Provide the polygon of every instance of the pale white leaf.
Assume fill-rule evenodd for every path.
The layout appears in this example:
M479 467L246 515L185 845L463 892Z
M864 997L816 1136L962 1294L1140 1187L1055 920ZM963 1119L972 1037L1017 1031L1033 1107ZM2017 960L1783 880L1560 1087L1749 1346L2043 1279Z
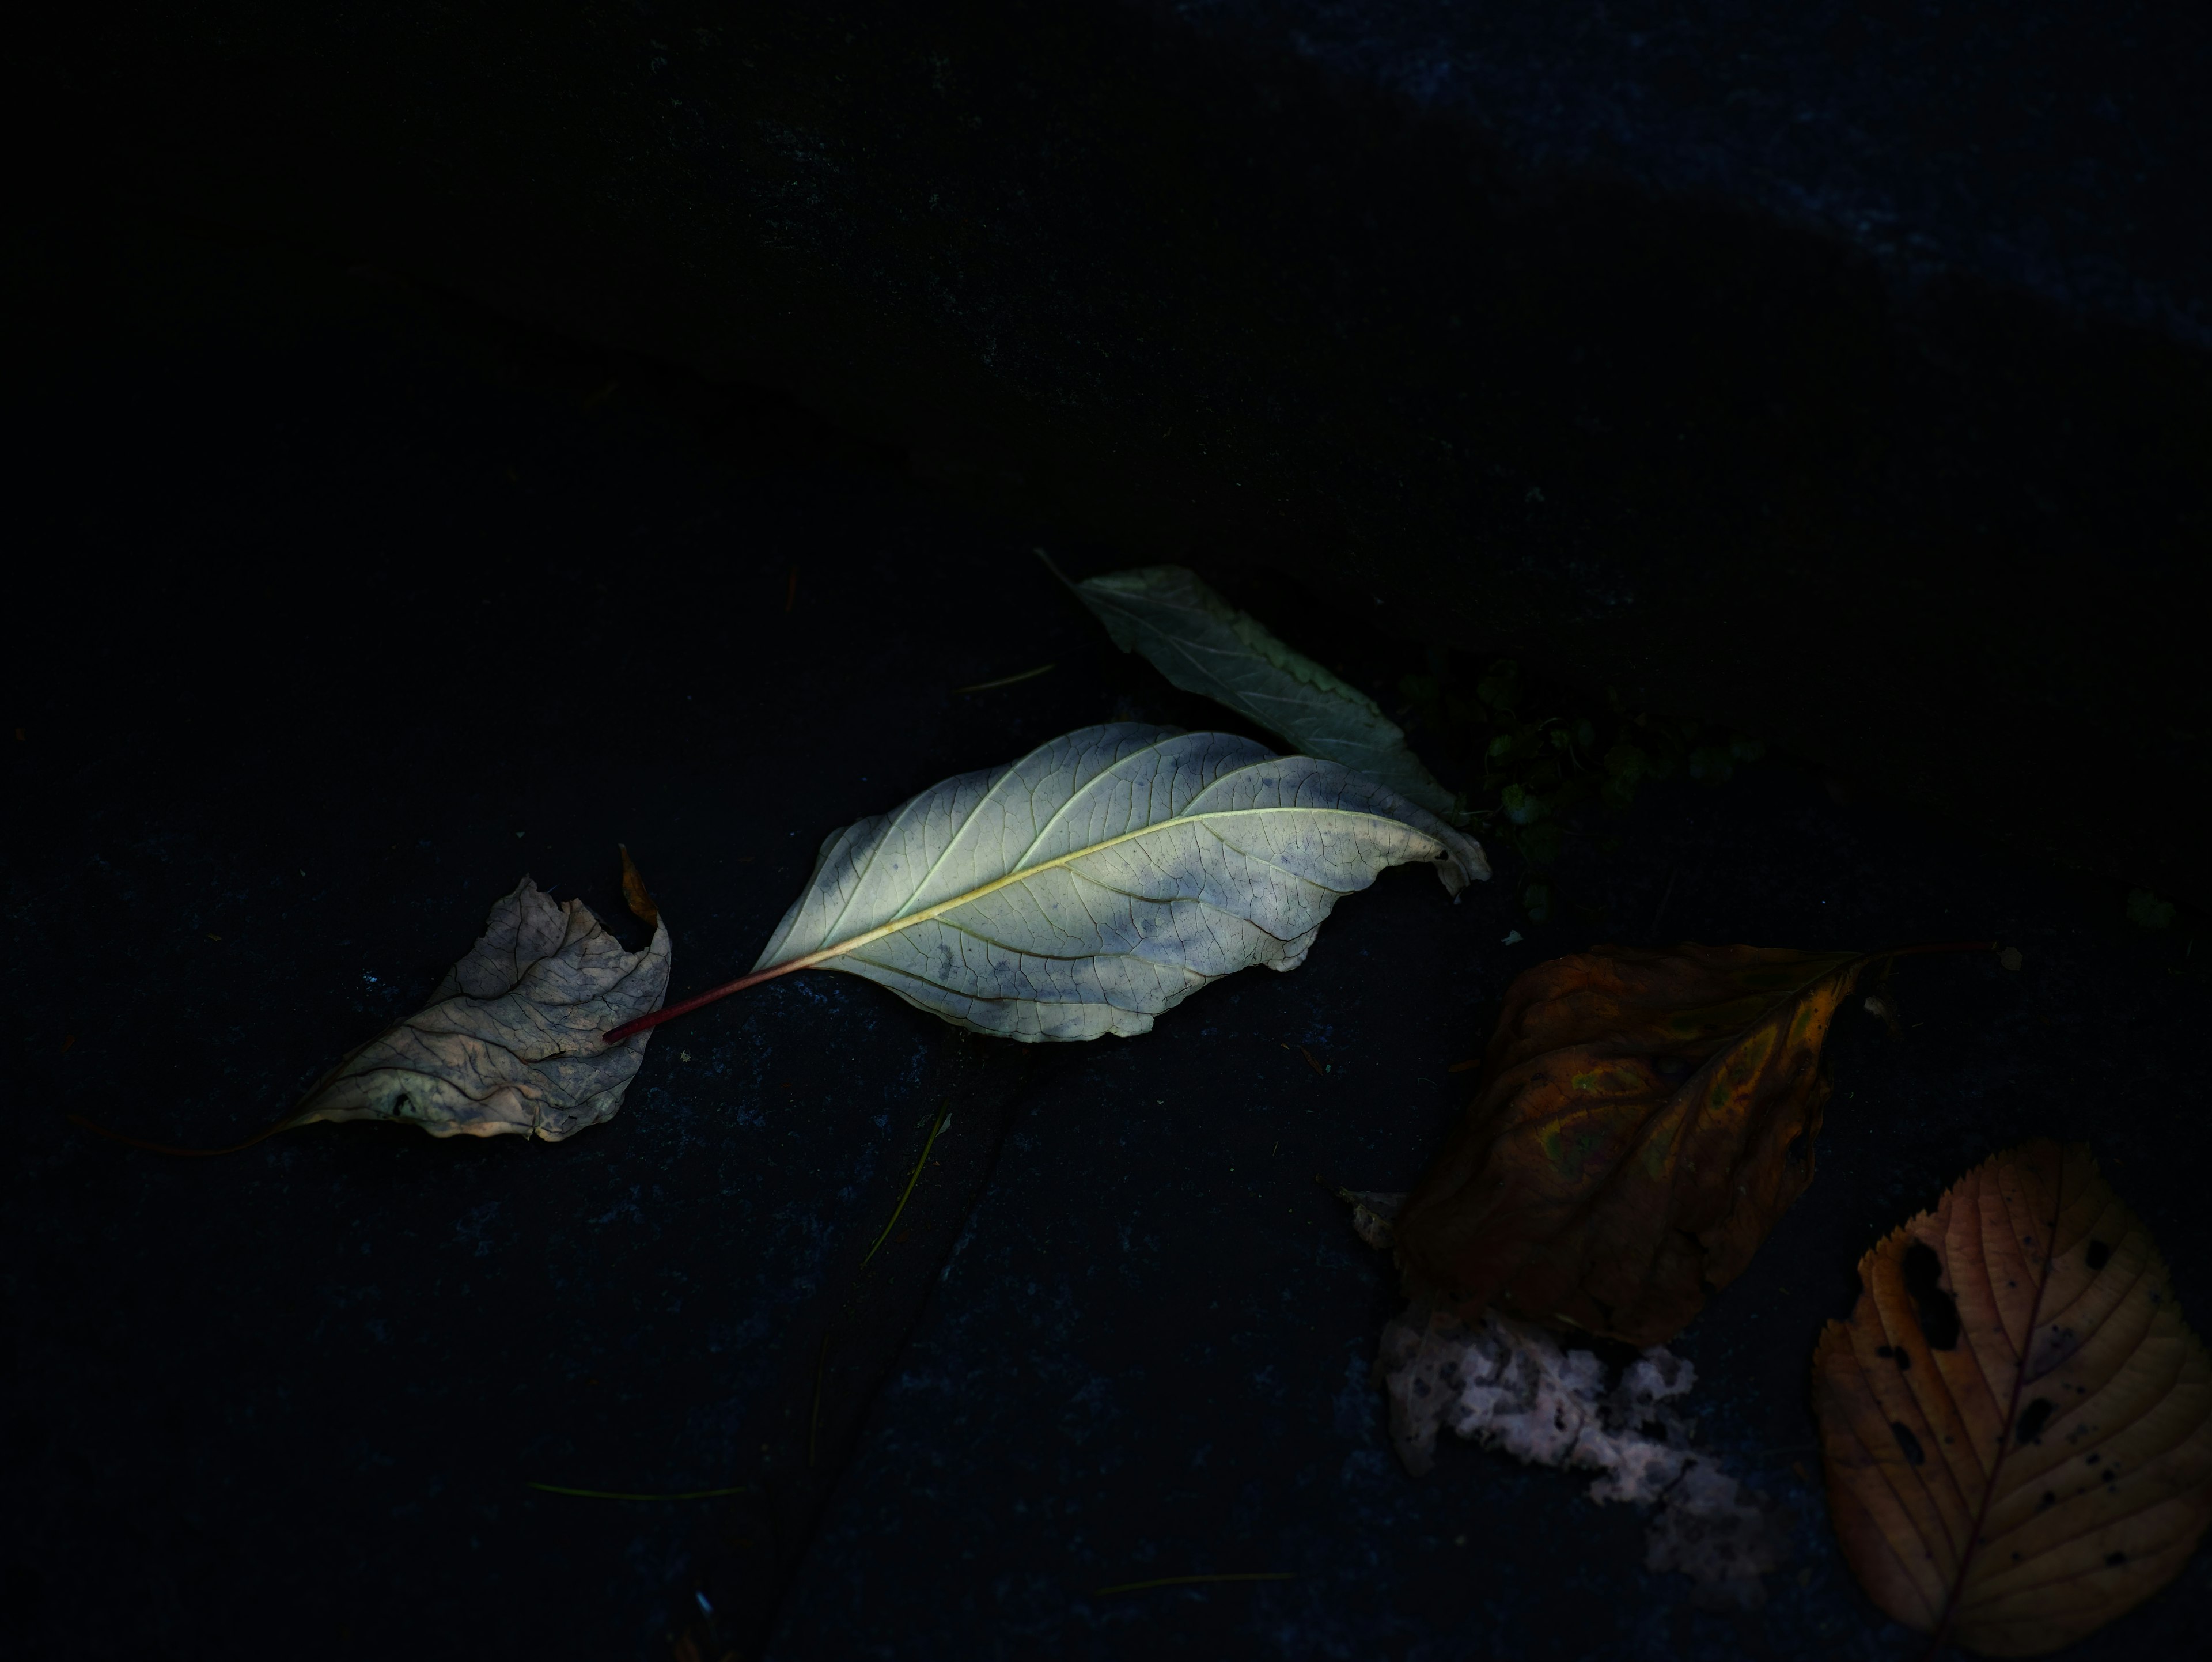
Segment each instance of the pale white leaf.
M1449 892L1490 872L1477 843L1369 776L1325 759L1279 756L1236 735L1112 723L1054 739L1012 765L948 779L891 812L841 830L824 843L811 877L747 978L707 997L801 967L835 968L881 983L909 1001L962 1026L1024 1040L1077 1040L1146 1032L1155 1017L1215 978L1255 965L1295 969L1338 898L1368 886L1386 867L1431 861Z

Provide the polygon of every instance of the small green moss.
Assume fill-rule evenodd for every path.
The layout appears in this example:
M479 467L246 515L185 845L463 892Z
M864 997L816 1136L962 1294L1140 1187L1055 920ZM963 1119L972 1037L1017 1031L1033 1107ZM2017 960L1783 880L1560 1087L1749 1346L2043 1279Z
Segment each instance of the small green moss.
M1545 921L1556 901L1549 871L1570 837L1591 835L1583 823L1591 809L1615 813L1630 807L1640 785L1683 772L1705 782L1721 783L1765 756L1764 742L1687 722L1671 723L1632 708L1615 689L1607 690L1607 709L1533 715L1532 709L1569 703L1568 697L1527 686L1516 661L1501 658L1489 664L1468 691L1449 653L1432 652L1428 673L1405 675L1398 684L1406 703L1398 718L1412 715L1435 760L1455 753L1480 782L1460 797L1459 818L1475 825L1486 840L1520 852L1531 868L1522 902L1533 921Z
M2174 922L2177 914L2174 904L2146 890L2135 888L2129 892L2126 904L2126 915L2130 921L2145 928L2160 930L2169 928Z

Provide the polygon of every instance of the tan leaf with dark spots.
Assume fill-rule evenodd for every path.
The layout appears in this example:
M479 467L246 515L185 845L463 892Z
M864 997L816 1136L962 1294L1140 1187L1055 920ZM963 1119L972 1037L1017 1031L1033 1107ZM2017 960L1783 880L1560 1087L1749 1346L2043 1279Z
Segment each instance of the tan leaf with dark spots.
M1813 1395L1821 1431L1830 1509L1845 1555L1872 1600L1899 1622L1988 1655L2036 1655L2070 1643L2148 1598L2182 1570L2212 1516L2212 1360L2184 1322L2163 1263L2143 1227L2100 1176L2086 1147L2040 1141L1991 1158L1866 1255L1858 1269L1863 1290L1849 1320L1829 1323L1814 1353Z

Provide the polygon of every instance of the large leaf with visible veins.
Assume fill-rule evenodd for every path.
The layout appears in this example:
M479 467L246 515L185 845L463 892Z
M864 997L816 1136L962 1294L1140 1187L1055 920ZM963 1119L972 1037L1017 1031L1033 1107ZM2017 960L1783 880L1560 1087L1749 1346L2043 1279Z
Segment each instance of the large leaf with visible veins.
M1454 800L1408 747L1403 733L1369 697L1279 640L1255 618L1236 608L1186 568L1165 564L1105 574L1072 586L1122 649L1144 654L1175 686L1213 698L1285 740L1298 752L1343 764L1381 781L1411 801L1437 813L1451 810Z
M2183 1321L2166 1269L2143 1227L2100 1176L2086 1147L2042 1141L1992 1157L1867 1254L1858 1269L1863 1290L1849 1321L1829 1323L1814 1353L1813 1397L1820 1428L1831 1511L1845 1556L1874 1602L1898 1622L1989 1655L2037 1655L2067 1645L2149 1597L2183 1570L2212 1516L2212 1360Z
M839 970L878 982L915 1005L964 1026L1024 1040L1077 1040L1146 1032L1156 1016L1214 979L1259 964L1285 971L1302 963L1330 908L1394 864L1434 861L1449 892L1489 873L1479 844L1376 781L1328 760L1276 755L1242 737L1114 723L1056 739L1010 765L945 780L888 814L863 820L827 839L811 879L747 978L719 993L803 967Z

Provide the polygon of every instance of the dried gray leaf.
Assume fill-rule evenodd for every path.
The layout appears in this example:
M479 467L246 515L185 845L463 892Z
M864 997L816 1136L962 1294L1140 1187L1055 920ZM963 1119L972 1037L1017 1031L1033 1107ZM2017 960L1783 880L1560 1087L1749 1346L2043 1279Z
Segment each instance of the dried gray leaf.
M1431 861L1449 892L1490 872L1477 843L1373 779L1325 759L1276 756L1246 738L1113 723L1057 738L1012 765L947 779L892 812L847 827L825 841L812 876L742 986L799 968L818 967L861 975L957 1025L1025 1040L1078 1040L1147 1032L1154 1018L1212 980L1257 964L1287 971L1301 963L1334 904L1394 864Z
M672 963L669 930L659 922L644 951L629 953L579 899L557 904L526 877L491 910L485 934L438 984L428 1005L351 1054L311 1093L293 1123L378 1118L417 1124L434 1135L520 1134L553 1141L613 1117L642 1061L649 1031L609 1047L601 1038L613 1026L658 1009L665 995Z
M1072 585L1122 649L1139 651L1178 688L1212 697L1284 739L1300 753L1336 762L1381 781L1409 800L1439 813L1452 810L1455 798L1434 779L1406 743L1404 734L1369 697L1276 638L1260 622L1236 608L1185 567L1161 565L1106 574Z
M1352 1227L1367 1245L1381 1251L1394 1247L1393 1225L1408 1195L1403 1191L1357 1191L1339 1188L1336 1194L1352 1206Z

